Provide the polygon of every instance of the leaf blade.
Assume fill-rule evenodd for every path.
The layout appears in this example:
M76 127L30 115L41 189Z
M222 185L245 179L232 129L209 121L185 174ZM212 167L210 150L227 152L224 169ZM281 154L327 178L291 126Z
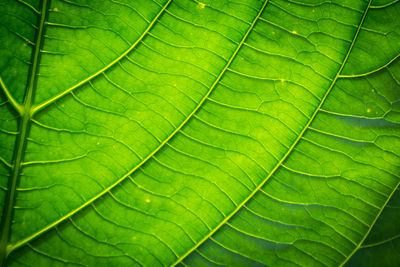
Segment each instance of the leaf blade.
M359 49L361 41L355 41L354 34L366 36L359 20L366 17L366 1L341 4L318 4L272 1L251 33L247 36L248 25L236 9L217 3L184 2L174 2L140 48L126 60L136 66L133 70L126 62L118 63L118 71L110 71L36 116L23 177L26 192L40 189L40 196L51 199L49 193L62 192L71 204L66 210L56 198L54 206L63 222L16 250L10 257L11 265L21 260L38 261L42 266L57 262L80 264L79 258L84 258L84 264L164 265L182 259L182 265L287 265L306 264L335 266L352 253L385 201L396 180L398 149L387 145L397 140L398 124L396 112L396 56L391 61L361 75L341 73L350 54L342 52L348 47ZM166 82L164 68L156 67L158 60L167 66L170 59L176 64L191 62L178 70L194 82L216 89L191 95L176 107L184 109L178 119L154 105L144 107L168 121L158 129L168 129L164 135L145 121L142 112L126 113L111 101L105 106L101 98L115 99L108 93L115 88L136 99L130 86L142 87L139 83L124 82L121 73L144 77L144 70L156 74L143 81L156 77ZM166 54L159 42L178 48L172 40L158 32L166 25L200 31L182 31L186 37L201 35L203 30L220 41L225 40L232 56L216 68L201 69L204 65L199 56L192 61L184 54ZM35 177L42 170L51 171L79 166L84 161L91 177L95 179L103 195L94 201L99 192L84 193L81 197L86 208L74 213L79 203L70 196L84 192L79 189L67 190L68 180L59 185L52 183L26 183L29 176ZM112 159L101 156L98 151L105 152L121 161L123 166L143 162L143 150L131 140L142 137L144 143L151 140L136 129L142 129L164 146L154 152L157 142L148 142L151 158L123 180L104 180L91 169L101 163L110 170L106 176L115 178L122 169ZM55 147L67 141L71 137L76 144L85 144L81 149L74 145L70 151L51 155L31 153L44 145ZM114 128L100 116L115 120L116 124L138 118L138 128L131 128L130 135L111 134ZM230 16L242 24L237 34L222 21ZM170 104L176 104L163 85L157 89ZM17 222L33 213L18 211ZM18 204L23 208L22 196L35 196L21 192ZM227 73L222 79L211 70ZM112 146L119 149L119 155L106 148ZM18 242L21 231L16 229L14 239ZM308 26L302 28L295 25L298 20ZM373 93L366 91L371 86L377 87ZM180 52L191 47L180 45ZM71 180L77 181L77 176L71 173ZM47 149L56 153L58 147ZM256 3L249 1L247 8Z

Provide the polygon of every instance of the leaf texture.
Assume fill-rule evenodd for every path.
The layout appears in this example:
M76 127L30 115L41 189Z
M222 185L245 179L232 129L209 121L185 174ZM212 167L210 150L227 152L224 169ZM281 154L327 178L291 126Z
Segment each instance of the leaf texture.
M166 265L195 266L347 266L395 264L399 262L397 225L400 169L400 2L384 0L325 1L319 0L203 0L116 0L100 1L78 0L0 0L0 84L1 88L0 161L1 261L8 266L62 266L66 265L103 266L162 266Z

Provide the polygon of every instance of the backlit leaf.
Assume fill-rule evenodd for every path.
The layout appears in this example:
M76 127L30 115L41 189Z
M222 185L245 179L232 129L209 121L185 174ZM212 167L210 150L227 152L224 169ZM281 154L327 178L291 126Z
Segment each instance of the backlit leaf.
M400 2L396 0L201 0L109 0L105 1L73 0L0 0L0 206L1 218L0 260L6 266L59 266L72 265L95 266L217 266L392 266L400 264L399 212L400 136Z

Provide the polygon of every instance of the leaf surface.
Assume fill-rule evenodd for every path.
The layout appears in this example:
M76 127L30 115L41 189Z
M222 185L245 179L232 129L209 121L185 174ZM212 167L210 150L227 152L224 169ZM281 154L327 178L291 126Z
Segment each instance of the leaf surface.
M400 26L398 1L332 1L236 0L210 1L172 0L136 1L120 0L100 1L66 0L19 1L1 0L0 11L4 18L0 26L0 84L1 88L0 161L1 260L9 266L32 265L44 266L73 265L102 266L165 265L284 266L357 265L368 257L375 258L390 254L385 263L395 263L398 258L393 252L399 230L392 225L398 196L400 161Z

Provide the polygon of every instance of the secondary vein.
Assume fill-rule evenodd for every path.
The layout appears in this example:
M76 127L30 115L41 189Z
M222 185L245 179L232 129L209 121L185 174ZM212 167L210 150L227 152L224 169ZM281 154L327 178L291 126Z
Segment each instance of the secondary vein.
M20 175L26 141L29 131L31 119L31 109L33 101L34 93L37 83L37 75L39 67L40 55L40 51L43 39L45 22L47 15L48 7L50 0L41 0L41 11L38 20L39 26L35 38L35 43L30 70L30 74L24 99L23 106L20 111L21 113L20 128L13 159L13 167L11 173L11 179L9 180L7 193L5 201L5 205L2 218L0 244L0 264L5 266L6 258L10 252L8 242L10 234L13 214L13 209L16 197L16 191Z

